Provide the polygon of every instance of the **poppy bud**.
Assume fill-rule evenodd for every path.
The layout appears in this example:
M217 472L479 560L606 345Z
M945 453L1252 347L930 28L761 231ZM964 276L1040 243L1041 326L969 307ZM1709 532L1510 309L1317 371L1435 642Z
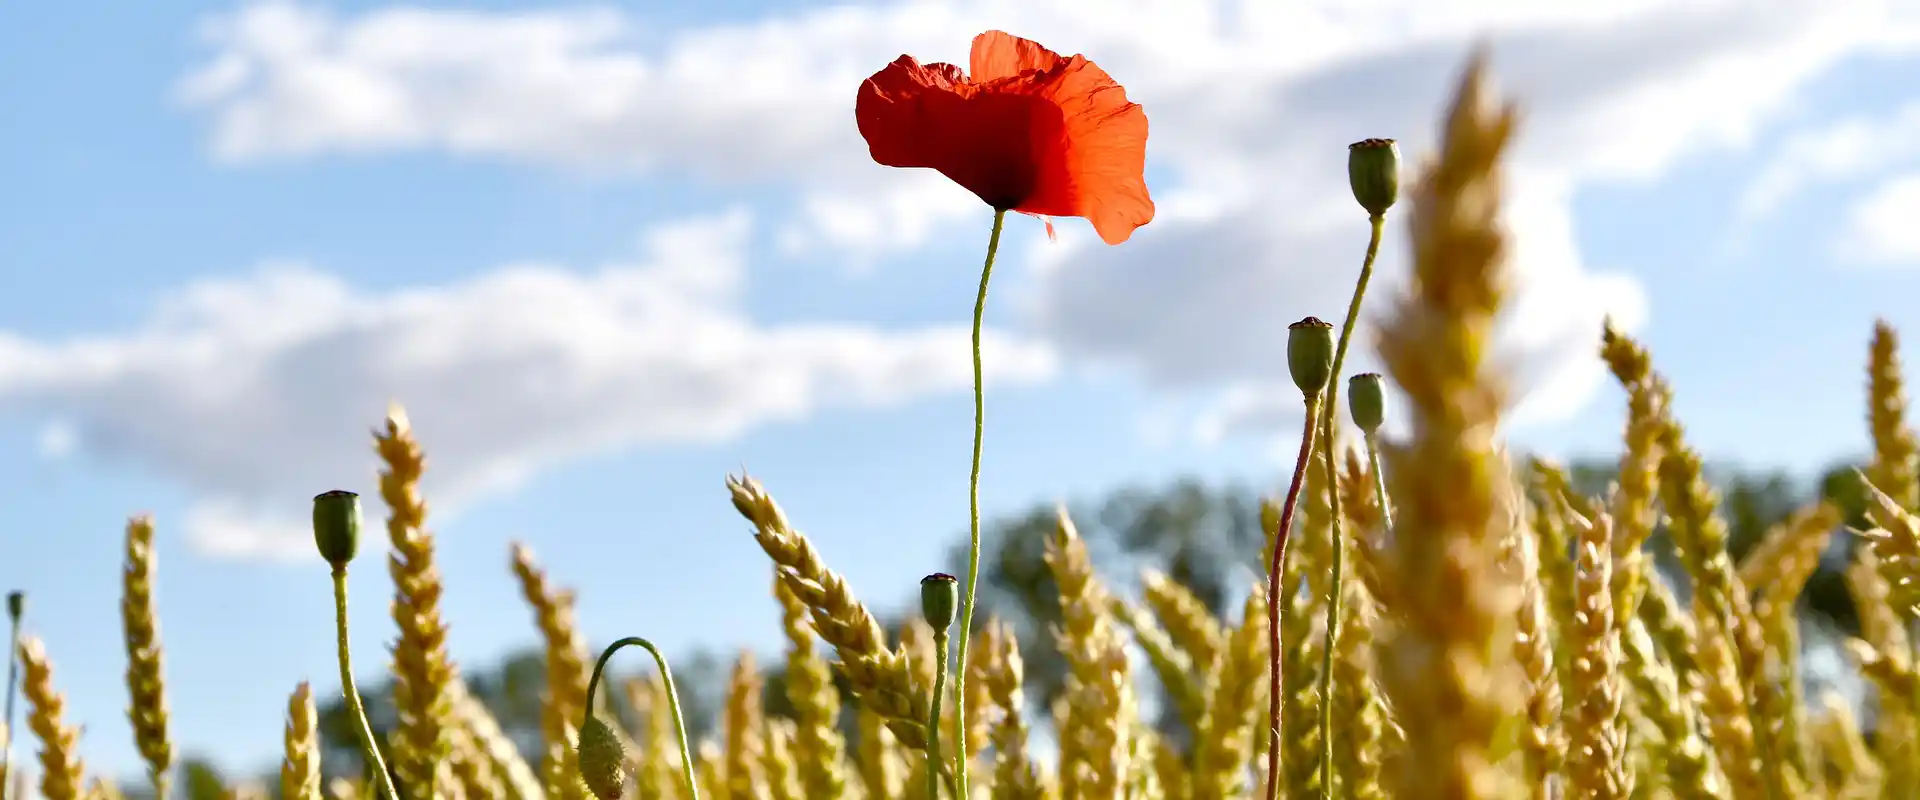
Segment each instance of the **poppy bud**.
M323 558L336 569L343 570L356 555L361 516L358 494L342 490L332 490L316 496L313 503L313 528L316 545Z
M16 622L24 616L26 598L24 592L16 590L8 593L7 598L7 609L10 619Z
M577 755L581 779L600 800L617 800L623 792L625 754L622 746L608 725L595 716L589 715L579 732Z
M1324 390L1331 377L1335 345L1333 328L1330 324L1315 317L1308 317L1289 326L1288 351L1288 366L1293 380L1303 393L1309 396L1316 396Z
M1357 201L1372 216L1382 216L1396 203L1399 186L1399 153L1395 139L1367 139L1350 145L1349 160L1350 186Z
M1350 414L1356 425L1368 436L1374 435L1384 422L1384 379L1379 373L1364 373L1350 377L1348 394Z
M955 576L943 573L936 573L921 579L922 612L926 621L936 634L944 635L955 621L958 603L958 582Z

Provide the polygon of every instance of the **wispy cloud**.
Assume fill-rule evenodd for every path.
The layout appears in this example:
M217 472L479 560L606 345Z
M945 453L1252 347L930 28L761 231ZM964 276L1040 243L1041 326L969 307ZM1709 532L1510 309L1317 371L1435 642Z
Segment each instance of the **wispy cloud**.
M1812 184L1856 179L1877 171L1920 161L1920 103L1915 103L1888 115L1850 117L1799 132L1787 138L1743 193L1739 205L1741 221L1751 223L1775 212L1780 206Z
M971 385L966 328L954 326L890 330L858 324L757 324L739 309L749 218L737 213L661 225L648 234L642 259L585 273L548 265L508 265L451 285L362 294L327 274L296 266L268 267L249 277L195 284L164 300L139 330L64 341L34 341L0 334L0 407L58 413L71 427L64 447L162 470L199 499L186 522L200 546L234 555L310 552L300 522L308 496L327 488L368 488L373 466L367 436L391 400L406 403L436 458L430 480L440 507L451 510L513 485L544 468L584 454L651 443L723 441L772 422L799 420L820 407L882 407ZM993 332L988 341L993 379L1004 383L1045 379L1055 368L1048 348Z
M1903 175L1880 185L1851 208L1844 236L1838 242L1839 256L1844 259L1878 265L1920 266L1920 214L1920 172Z

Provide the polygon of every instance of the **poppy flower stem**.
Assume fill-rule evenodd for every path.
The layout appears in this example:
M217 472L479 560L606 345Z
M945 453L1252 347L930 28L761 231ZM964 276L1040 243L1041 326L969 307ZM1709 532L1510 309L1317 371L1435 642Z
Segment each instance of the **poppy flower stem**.
M970 514L970 543L968 569L961 599L958 664L967 664L981 549L981 521L979 493L984 427L984 396L981 336L989 283L1003 228L1006 210L996 208L972 319L972 358L974 389L974 425L969 492ZM967 710L965 684L967 670L963 668L954 671L954 693L956 704L952 729L954 742L965 742ZM967 758L957 758L955 772L958 798L969 797Z
M371 769L377 779L377 786L389 800L401 800L374 736L352 673L349 644L347 571L343 563L332 568L332 579L336 610L337 658L341 676L343 692L350 716L357 724L359 737Z
M640 637L625 637L612 643L605 648L596 663L588 684L585 708L587 717L591 718L595 695L606 665L615 652L627 646L640 646L651 654L656 662L664 685L669 712L672 718L681 756L682 775L690 800L700 800L699 784L696 779L696 770L672 673L664 656L652 642Z
M11 733L14 727L15 701L18 684L18 657L21 641L21 625L25 607L25 594L19 591L9 592L7 605L11 632L6 656L7 676L4 725L0 725L0 798L5 798L9 792L4 776L11 774Z
M942 707L944 686L948 676L949 636L945 630L935 632L934 639L936 651L936 677L932 692L926 750L929 767L927 771L927 795L930 800L940 800L940 786L943 772L939 730L940 712ZM957 741L955 745L957 751L964 746ZM965 796L956 794L957 799Z
M1280 774L1280 729L1282 713L1282 654L1280 609L1283 605L1281 579L1291 527L1320 426L1319 416L1323 392L1313 392L1305 396L1305 411L1299 454L1277 525L1268 580L1267 605L1270 651L1270 733L1267 757L1267 780L1265 796L1268 800L1277 800Z
M1327 606L1326 635L1320 680L1322 757L1320 774L1322 795L1330 800L1334 797L1333 766L1333 738L1332 665L1343 603L1344 559L1345 549L1342 537L1342 515L1335 463L1332 452L1335 441L1336 396L1340 371L1354 330L1383 236L1385 213L1374 213L1370 216L1370 238L1334 355L1333 379L1327 387L1328 401L1323 406L1322 437L1329 454L1324 463L1324 485L1330 514L1331 576L1328 586L1329 601ZM1369 447L1375 457L1374 468L1378 472L1377 448ZM1385 495L1383 490L1380 501L1384 510Z
M1387 483L1382 469L1377 434L1368 434L1366 440L1370 470L1374 478L1375 486L1376 500L1383 529L1390 531L1392 524L1392 510L1387 491Z

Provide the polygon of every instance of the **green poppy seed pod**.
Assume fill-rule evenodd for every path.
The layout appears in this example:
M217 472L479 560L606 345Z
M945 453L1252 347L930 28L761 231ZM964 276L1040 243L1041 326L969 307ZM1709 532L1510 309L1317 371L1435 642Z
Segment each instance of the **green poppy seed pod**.
M1356 425L1368 436L1375 435L1384 422L1384 379L1379 373L1363 373L1350 377L1348 395L1350 414Z
M325 560L336 569L344 569L356 554L361 518L359 499L357 493L341 490L333 490L315 496L313 504L313 528L316 546Z
M1304 395L1315 396L1323 392L1331 378L1335 344L1333 325L1311 316L1289 326L1288 353L1288 366L1293 379Z
M600 800L615 800L623 794L625 752L621 744L610 727L596 716L589 715L579 732L577 758L582 780Z
M1399 186L1399 153L1396 141L1391 139L1368 139L1349 145L1349 170L1350 186L1357 201L1372 216L1382 216L1396 203Z
M8 593L7 598L7 611L10 619L16 622L24 616L26 597L24 592L16 590Z
M936 573L922 578L921 585L922 609L925 620L937 634L945 634L953 624L957 615L958 597L958 581L955 576L943 573Z

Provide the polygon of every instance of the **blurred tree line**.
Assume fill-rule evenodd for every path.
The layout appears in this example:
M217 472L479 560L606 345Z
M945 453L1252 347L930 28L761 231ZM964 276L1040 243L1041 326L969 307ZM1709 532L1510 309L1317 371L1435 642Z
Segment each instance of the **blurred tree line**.
M1265 491L1245 486L1212 487L1189 479L1163 486L1126 488L1070 510L1105 580L1118 594L1135 597L1140 571L1151 567L1187 585L1217 616L1236 616L1242 595L1265 567L1260 561L1259 499ZM1022 638L1029 698L1043 710L1064 689L1065 662L1052 643L1051 629L1061 620L1056 590L1041 556L1057 515L1050 504L990 523L984 533L978 623L996 616L1015 624ZM1809 483L1783 473L1721 469L1708 471L1722 496L1721 512L1730 527L1730 545L1736 560L1793 510L1822 497L1835 503L1851 527L1864 527L1865 496L1851 464L1839 464ZM545 660L538 648L511 654L492 667L462 666L473 694L488 706L531 763L537 764ZM674 661L690 736L697 740L715 733L733 653L680 653ZM1802 596L1803 612L1842 631L1857 633L1856 617L1838 568L1854 537L1841 536ZM356 773L362 768L356 734L338 698L319 708L326 774ZM1612 461L1586 461L1569 465L1576 488L1588 496L1603 494L1616 469ZM378 734L394 726L390 684L362 684L371 722ZM190 798L217 797L218 777L206 761L188 759L181 781ZM916 608L905 593L896 599L868 595L869 603L891 632ZM783 658L760 657L767 665L767 712L782 715L790 709L779 675ZM1678 572L1662 531L1650 543L1671 576ZM949 571L964 575L966 554L963 540L951 550ZM1169 736L1183 738L1170 709L1159 722Z

